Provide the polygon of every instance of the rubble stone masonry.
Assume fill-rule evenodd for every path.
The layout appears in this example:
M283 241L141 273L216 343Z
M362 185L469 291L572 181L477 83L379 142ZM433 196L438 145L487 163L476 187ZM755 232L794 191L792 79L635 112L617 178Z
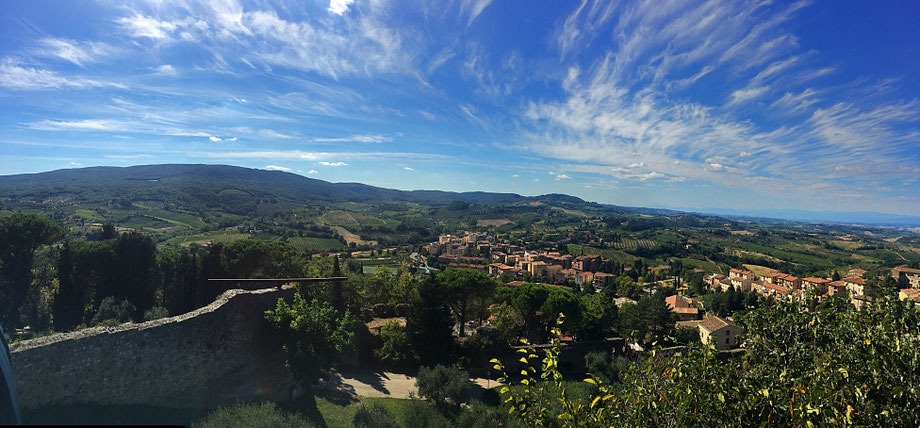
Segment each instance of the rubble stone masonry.
M211 408L240 401L283 400L290 398L295 383L285 365L279 335L264 318L264 311L274 308L279 297L290 298L294 292L293 288L254 290L229 290L212 304L186 314L142 323L129 323L114 327L97 327L23 341L10 346L20 404L23 409L33 409L51 405L82 404L162 406L180 408Z

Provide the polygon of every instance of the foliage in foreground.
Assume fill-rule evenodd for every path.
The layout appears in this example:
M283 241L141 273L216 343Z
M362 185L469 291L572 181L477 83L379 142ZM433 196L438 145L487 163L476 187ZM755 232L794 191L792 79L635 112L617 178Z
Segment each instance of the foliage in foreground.
M395 428L399 427L395 417L385 407L378 405L372 405L368 406L362 405L355 414L352 423L354 428Z
M462 403L469 401L471 384L468 373L456 366L448 366L438 365L434 367L421 367L416 378L416 384L420 395L432 401L441 408L459 408Z
M315 426L299 415L285 412L277 408L274 403L267 402L259 404L243 404L218 409L210 414L200 422L195 424L195 428L309 428Z
M317 381L324 370L351 349L355 322L349 312L340 313L327 303L314 300L308 301L299 293L295 293L293 300L290 304L283 299L279 299L275 310L266 311L265 317L280 329L282 333L287 365L296 378L305 386L309 386Z
M844 298L831 298L819 303L814 296L802 296L739 316L736 323L745 329L744 342L745 356L723 360L715 349L692 344L685 352L669 357L654 356L623 373L620 385L609 385L593 377L584 381L598 386L595 394L587 400L568 397L557 366L559 350L558 342L541 357L532 349L523 349L521 361L526 366L517 385L500 389L511 412L527 426L836 426L920 426L920 415L916 411L920 402L920 312L910 303L887 299L857 310ZM504 366L493 358L496 369L504 373ZM511 383L506 374L500 381Z

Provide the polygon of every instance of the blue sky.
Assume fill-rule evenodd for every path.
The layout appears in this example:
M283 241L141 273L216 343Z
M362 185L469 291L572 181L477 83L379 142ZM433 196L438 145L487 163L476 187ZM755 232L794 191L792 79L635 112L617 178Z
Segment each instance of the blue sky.
M834 2L656 1L642 2L442 0L427 1L349 0L245 3L226 1L2 2L0 21L0 175L99 165L121 166L160 163L218 163L287 171L334 182L361 182L390 188L504 191L526 194L565 193L604 203L700 209L790 209L920 214L920 2Z

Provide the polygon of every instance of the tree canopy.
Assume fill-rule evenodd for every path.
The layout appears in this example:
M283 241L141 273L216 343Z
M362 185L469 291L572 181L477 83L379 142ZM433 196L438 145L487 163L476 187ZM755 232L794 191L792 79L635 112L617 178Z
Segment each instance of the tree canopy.
M437 275L437 279L445 291L445 297L446 301L456 316L460 326L459 330L461 336L465 335L465 324L476 305L484 306L494 293L498 282L486 273L478 270L455 268L448 268Z
M35 252L39 247L57 241L62 235L62 229L55 223L47 219L34 214L17 213L8 216L0 217L0 303L0 323L12 327L17 327L21 326L20 309L27 294L32 281L32 265Z
M503 394L509 396L510 411L531 426L551 426L561 422L564 426L840 426L919 426L920 418L916 410L920 404L920 312L913 303L886 298L857 309L844 297L835 296L822 301L807 295L792 298L736 316L735 322L744 329L741 357L725 359L714 347L692 344L684 351L669 357L653 356L632 366L620 376L620 384L607 384L593 377L585 381L598 386L594 395L585 400L567 396L557 368L558 349L547 350L542 360L542 372L530 368L530 389L502 388ZM560 397L561 404L555 412L541 404L546 396ZM533 350L524 350L528 364L539 361ZM534 376L552 381L533 384ZM496 360L492 360L500 371L505 368Z
M282 331L283 347L287 355L286 363L296 378L305 386L309 386L321 377L322 373L351 349L355 326L355 322L349 312L339 313L330 304L315 300L307 301L299 293L295 293L292 302L288 303L283 299L278 300L276 309L266 311L266 318Z

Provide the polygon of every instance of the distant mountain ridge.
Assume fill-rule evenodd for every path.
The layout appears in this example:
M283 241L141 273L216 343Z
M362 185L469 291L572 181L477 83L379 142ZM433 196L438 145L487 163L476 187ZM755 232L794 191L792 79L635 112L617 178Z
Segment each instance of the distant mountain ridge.
M436 190L422 190L406 191L382 188L358 183L332 183L282 171L272 171L225 165L185 164L165 164L122 167L94 167L58 170L40 173L0 176L0 201L8 206L23 202L39 203L50 200L69 201L77 203L100 203L121 198L132 200L175 201L191 206L202 204L207 207L225 209L229 212L244 212L250 204L269 202L283 206L295 204L352 202L369 203L404 202L432 205L443 205L458 201L473 204L496 204L539 201L574 205L593 204L572 196L556 194L528 197L512 193L468 192L452 192Z
M794 210L742 210L714 209L710 210L631 207L590 202L564 194L547 194L536 196L523 196L515 193L469 192L455 192L436 190L419 190L407 191L383 188L359 183L333 183L291 173L225 165L197 164L160 164L123 167L93 167L59 170L37 173L0 176L0 210L37 208L60 203L95 204L110 203L114 200L143 201L169 201L187 209L197 207L241 214L255 214L257 206L271 205L278 209L292 208L301 204L352 202L378 204L391 202L445 205L456 202L485 205L541 202L563 207L603 207L610 210L659 215L688 215L727 216L790 221L877 225L920 225L920 217L866 212L829 212Z

